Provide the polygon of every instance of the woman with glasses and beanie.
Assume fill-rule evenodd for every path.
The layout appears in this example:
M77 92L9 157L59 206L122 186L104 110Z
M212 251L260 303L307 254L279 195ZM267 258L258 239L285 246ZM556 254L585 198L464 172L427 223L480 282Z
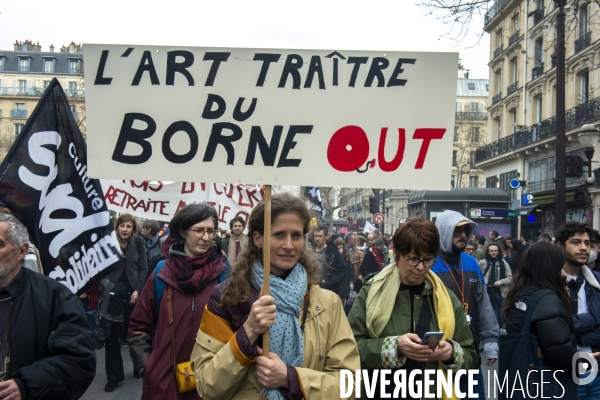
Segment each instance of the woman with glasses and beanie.
M205 400L246 399L282 399L328 400L340 397L340 371L345 369L354 371L360 368L358 351L340 299L336 293L321 289L317 284L322 267L315 254L305 243L311 218L303 200L286 193L272 195L272 220L269 246L271 257L270 295L260 296L263 285L263 247L267 245L264 236L264 200L258 203L249 217L247 246L238 257L230 279L213 289L196 338L192 361L198 393ZM264 333L269 330L269 358L262 356Z
M408 376L412 370L439 370L446 375L450 369L455 376L457 370L470 368L474 361L476 352L468 323L461 303L452 291L446 289L441 280L430 269L433 265L440 247L440 237L435 224L420 217L408 220L397 229L393 237L394 255L395 260L373 278L365 281L348 317L360 352L361 368L371 371L385 369L405 369ZM443 332L443 336L433 348L421 343L426 332ZM435 378L429 393L437 393ZM415 384L425 385L421 373L417 379L423 380ZM381 388L377 387L374 392L379 394Z
M162 247L165 260L158 263L154 272L148 279L136 308L131 316L128 335L130 352L134 365L134 376L144 378L142 400L159 399L200 399L195 390L180 393L173 368L175 364L189 362L200 322L211 291L219 283L228 278L229 264L223 251L214 239L218 228L218 216L214 207L206 204L190 204L179 211L169 224L170 232ZM169 326L169 319L172 314L173 323Z

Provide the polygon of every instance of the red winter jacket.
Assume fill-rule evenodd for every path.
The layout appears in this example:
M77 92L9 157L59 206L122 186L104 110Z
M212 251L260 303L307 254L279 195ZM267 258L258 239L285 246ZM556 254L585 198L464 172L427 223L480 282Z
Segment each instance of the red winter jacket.
M179 393L173 369L173 357L170 339L170 333L168 325L167 290L166 285L160 300L158 318L155 326L156 308L156 298L154 277L152 273L148 278L139 300L130 318L128 336L130 351L134 366L134 373L138 378L141 370L144 378L142 400L162 399L178 399L183 400L200 399L196 391L191 391L183 394ZM212 281L199 293L195 295L184 293L177 282L174 274L167 263L160 271L158 276L173 288L173 305L174 329L177 363L189 361L192 353L203 312L212 290L219 282L218 277L226 268L226 257L217 245L218 251L213 259L209 261L213 266Z

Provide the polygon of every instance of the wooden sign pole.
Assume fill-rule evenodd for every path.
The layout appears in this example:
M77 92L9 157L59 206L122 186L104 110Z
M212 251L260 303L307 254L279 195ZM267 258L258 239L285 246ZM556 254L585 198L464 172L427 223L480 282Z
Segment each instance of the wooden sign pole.
M265 203L264 224L263 247L263 282L262 295L270 295L270 261L271 257L270 252L271 224L271 185L265 185ZM263 338L262 342L263 346L263 356L269 358L269 329L262 334Z

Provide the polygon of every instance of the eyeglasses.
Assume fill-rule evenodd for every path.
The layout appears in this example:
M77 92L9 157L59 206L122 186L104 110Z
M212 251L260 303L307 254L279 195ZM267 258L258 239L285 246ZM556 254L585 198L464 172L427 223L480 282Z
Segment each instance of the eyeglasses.
M435 262L435 258L432 258L420 259L417 257L405 257L405 259L411 267L416 267L422 262L424 266L428 268L432 266Z
M212 229L206 229L201 228L197 229L188 229L194 233L195 237L200 239L204 237L205 233L206 235L207 233L209 238L214 238L216 235L216 230Z
M454 231L453 232L453 236L458 237L462 235L464 233L466 237L468 234L468 227L455 227Z

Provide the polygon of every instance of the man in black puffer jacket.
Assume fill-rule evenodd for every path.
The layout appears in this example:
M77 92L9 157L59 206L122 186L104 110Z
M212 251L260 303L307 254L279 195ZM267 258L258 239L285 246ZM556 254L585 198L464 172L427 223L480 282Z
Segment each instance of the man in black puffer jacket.
M28 236L25 228L15 217L0 212L0 399L78 399L83 395L95 376L96 361L91 334L84 310L77 297L57 281L22 267L23 259L28 249Z

